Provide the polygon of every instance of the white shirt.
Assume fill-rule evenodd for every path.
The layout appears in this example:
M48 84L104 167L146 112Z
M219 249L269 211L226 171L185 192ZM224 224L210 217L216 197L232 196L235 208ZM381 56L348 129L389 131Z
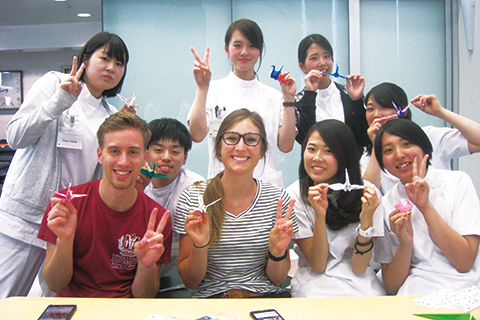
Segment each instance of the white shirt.
M270 182L283 187L283 177L282 172L278 170L278 149L277 145L279 130L283 117L282 95L279 91L272 88L259 82L257 78L247 81L240 79L232 72L225 78L211 82L207 96L206 109L207 124L209 127L208 139L209 157L209 169L207 178L210 179L223 170L223 164L216 159L214 147L215 139L220 124L227 115L236 110L243 108L259 113L265 125L265 130L267 134L268 148L265 158L260 160L257 165L254 172L254 177L261 180ZM190 118L191 110L188 117Z
M398 291L398 295L425 295L441 289L457 290L480 284L480 261L478 255L473 267L468 272L460 273L447 258L436 244L431 236L427 225L421 212L414 205L411 215L414 236L413 251L409 275ZM469 235L480 235L480 204L473 183L468 175L460 171L454 171L440 170L430 166L425 179L430 187L430 201L439 214L450 227L462 236ZM378 238L374 246L375 261L388 264L393 260L400 241L390 229L389 214L394 210L394 206L401 198L408 198L403 183L399 183L382 198L382 204L375 214L380 213L384 216L385 237Z
M340 92L333 81L331 81L329 86L324 89L317 89L316 104L316 121L318 122L327 119L336 119L340 121L345 122L345 118L343 104L341 100L341 96Z
M76 102L68 109L63 113L59 120L59 129L58 140L62 139L62 137L71 138L75 139L81 145L80 149L67 148L57 141L57 146L60 158L60 162L62 167L62 172L60 184L60 189L67 188L70 181L73 181L72 185L78 185L91 181L97 164L97 148L98 144L96 134L100 126L106 118L110 115L101 103L102 98L96 98L91 95L85 83L82 83L82 89Z
M352 223L342 229L335 231L327 228L327 233L329 248L329 254L325 272L321 273L313 270L297 245L294 248L299 257L298 268L291 281L292 293L294 297L316 298L321 297L380 296L385 295L385 291L372 268L369 266L366 271L359 275L353 272L351 259L353 254L355 240L357 236L356 229L359 223ZM292 198L296 200L295 207L299 231L293 235L293 239L301 239L313 237L313 231L315 223L315 213L312 206L301 199L299 180L290 185L287 189ZM383 215L374 214L375 237L383 236Z

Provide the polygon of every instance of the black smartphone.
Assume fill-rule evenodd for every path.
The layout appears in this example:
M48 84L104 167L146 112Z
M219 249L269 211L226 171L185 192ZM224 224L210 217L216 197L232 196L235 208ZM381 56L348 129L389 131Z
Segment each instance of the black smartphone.
M263 310L251 311L250 314L251 318L257 320L284 320L284 318L274 309L265 309L267 310Z
M67 320L71 319L73 315L77 308L77 306L75 305L49 305L38 319L39 320Z

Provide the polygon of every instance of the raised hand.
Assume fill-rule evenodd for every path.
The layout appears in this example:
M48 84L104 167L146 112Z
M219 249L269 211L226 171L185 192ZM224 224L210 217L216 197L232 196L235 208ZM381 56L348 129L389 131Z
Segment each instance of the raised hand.
M139 173L139 175L136 180L136 184L135 185L136 189L143 192L147 185L150 183L151 180L152 179L141 173ZM147 162L143 167L144 168L148 170L152 170L151 169Z
M389 120L385 117L381 117L383 118L379 118L375 119L367 130L367 135L373 144L377 133L381 126L387 122Z
M439 115L444 109L435 95L426 95L420 94L411 100L411 103L424 112L430 115L432 115L438 117Z
M352 100L358 100L362 98L365 85L365 78L362 76L358 74L359 75L350 75L346 77L347 83L347 91Z
M370 226L373 222L373 216L380 203L380 201L377 194L373 188L369 186L366 186L365 188L363 197L361 198L362 204L362 210L360 214L360 220L367 219L368 223Z
M419 169L418 167L418 159L419 158L415 157L412 163L412 182L405 184L406 193L415 206L421 210L429 204L429 185L424 179L427 172L427 166L428 154L423 157Z
M194 71L193 69L194 77L196 82L199 87L206 87L209 85L211 78L211 72L209 66L209 47L207 47L205 52L204 59L202 62L199 56L193 47L192 47L190 48L194 56L196 61L194 63Z
M66 202L64 198L52 197L50 201L52 209L50 211L47 216L47 225L58 238L64 241L67 241L74 237L77 223L77 210L73 205L71 201Z
M276 219L274 226L270 232L269 239L269 249L271 253L275 256L282 256L285 252L289 245L294 233L293 230L293 221L289 219L292 212L294 206L295 200L291 200L288 207L286 212L285 217L282 217L282 208L283 200L279 199L277 206Z
M399 209L395 209L395 210L391 212L389 216L390 222L390 228L397 236L402 244L410 246L413 244L413 230L411 222L411 214L406 215L402 213L401 214Z
M81 83L79 81L82 74L85 68L85 64L83 63L81 64L80 69L77 70L77 59L76 55L73 59L73 61L71 71L68 77L60 83L60 88L67 92L76 97L78 97L82 89Z
M132 114L136 114L136 108L134 107L130 107L126 105L128 104L123 104L125 105L121 108L120 112L126 111L132 113Z
M320 218L325 219L328 206L328 201L327 197L328 189L328 184L322 183L314 186L309 187L308 195L308 199L310 204L314 209L316 216L316 218Z
M207 212L203 212L197 209L190 211L187 216L184 227L185 231L192 241L194 245L198 247L202 247L208 245L210 241L210 233L209 218Z
M309 73L304 77L305 85L305 90L310 91L316 91L318 88L321 78L325 77L329 77L320 71L316 69L313 69L309 71Z
M158 208L154 208L150 216L146 232L144 236L141 240L136 242L134 246L134 252L137 258L139 263L142 263L145 267L150 268L154 267L164 252L165 251L164 242L164 236L162 233L167 223L170 216L170 211L167 210L163 215L156 229L155 230L155 225L158 212Z
M288 74L286 74L284 78L285 82L281 85L281 89L284 96L285 97L289 97L287 98L291 101L295 101L296 85L296 81Z

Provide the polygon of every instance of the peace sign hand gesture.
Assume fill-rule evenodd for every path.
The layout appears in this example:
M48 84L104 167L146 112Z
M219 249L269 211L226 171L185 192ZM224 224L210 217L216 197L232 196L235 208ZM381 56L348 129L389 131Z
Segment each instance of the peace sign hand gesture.
M83 62L77 72L77 59L76 55L73 59L71 71L68 77L60 83L60 88L67 92L68 93L76 97L78 97L82 89L81 83L80 82L80 78L85 68L85 64Z
M282 208L283 200L279 199L277 206L276 220L274 226L270 232L269 239L269 249L273 256L282 256L285 252L289 245L294 233L293 228L293 221L289 219L292 212L294 206L295 200L291 200L288 207L284 218L282 218Z
M204 57L204 61L201 61L200 57L199 56L193 47L190 48L194 56L196 61L194 63L194 71L193 69L194 77L196 82L199 87L206 87L209 85L211 78L211 72L209 66L209 47L207 47L205 53Z
M154 208L150 216L148 224L147 230L144 236L141 240L136 242L134 246L134 252L137 258L139 263L142 263L145 267L150 268L155 267L157 262L165 251L164 242L164 236L162 233L167 223L170 216L170 211L168 210L164 213L156 229L155 230L155 225L158 212L158 208Z
M427 172L427 166L428 154L423 157L420 166L420 170L418 167L418 159L416 156L412 164L412 182L405 185L406 192L409 198L417 208L421 211L429 204L429 185L424 179Z

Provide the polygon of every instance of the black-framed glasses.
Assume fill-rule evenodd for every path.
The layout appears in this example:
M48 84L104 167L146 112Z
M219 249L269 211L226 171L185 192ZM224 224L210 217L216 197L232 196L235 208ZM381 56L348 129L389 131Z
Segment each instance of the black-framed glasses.
M237 145L242 137L245 144L245 145L250 146L257 146L260 142L262 139L262 135L258 133L249 133L243 134L243 135L236 132L222 132L222 138L226 145Z

